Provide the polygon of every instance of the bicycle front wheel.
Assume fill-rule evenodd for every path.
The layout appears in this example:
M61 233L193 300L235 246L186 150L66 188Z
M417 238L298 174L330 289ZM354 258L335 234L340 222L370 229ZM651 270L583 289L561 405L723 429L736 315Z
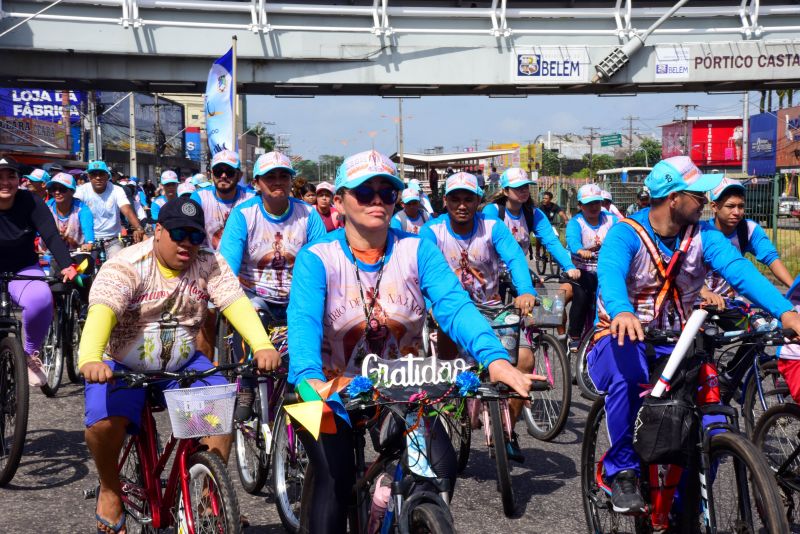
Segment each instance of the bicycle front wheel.
M190 512L194 522L194 532L198 534L223 532L233 534L241 533L241 519L238 501L225 467L218 455L207 451L201 451L192 455L188 460L189 479L189 496L184 496L182 491L178 492L174 513L177 532L188 532L187 517Z
M128 517L126 525L128 534L155 534L159 531L152 526L152 515L147 497L147 492L139 454L138 437L128 436L124 442L119 463L121 467L119 475L122 488L122 496L123 506Z
M744 423L746 435L752 437L756 424L759 420L770 407L787 402L791 402L788 387L777 368L777 360L767 361L760 366L758 374L751 375L746 388L742 408L742 416ZM759 392L759 382L761 387L761 396Z
M62 338L62 315L66 313L66 310L55 310L53 316L49 329L40 353L41 359L45 373L47 377L47 382L40 387L42 393L48 397L54 397L60 387L64 364L64 356Z
M415 534L450 534L455 532L451 515L449 511L441 506L433 503L423 503L414 507L410 513L410 519L409 532Z
M299 531L300 523L300 512L308 458L297 434L287 421L285 412L281 408L273 426L272 473L272 489L279 516L284 527L288 532L295 534Z
M800 493L800 434L800 406L788 403L770 408L759 420L754 431L752 439L756 446L763 454L769 466L775 474L776 479L784 498L784 502L787 506L787 518L792 523L800 523L800 502L796 502L795 494Z
M592 402L598 399L600 395L589 375L588 368L588 354L592 345L593 334L589 333L584 336L578 351L575 355L574 367L575 366L574 374L578 386L582 396Z
M0 487L7 485L12 479L19 465L23 451L27 428L28 418L29 388L27 374L26 357L17 338L6 337L0 340Z
M508 517L514 516L516 506L511 477L506 445L508 440L504 426L500 400L491 400L485 401L488 406L489 416L489 421L493 448L497 471L498 481L498 489L501 494L504 514Z
M789 532L789 526L782 512L783 508L777 485L765 459L760 453L757 447L743 436L732 432L723 432L712 437L709 449L711 472L706 474L708 486L709 509L713 511L713 519L719 533L776 533Z
M235 421L235 440L234 444L237 461L237 470L240 482L245 491L250 494L257 494L263 487L267 479L269 467L269 455L265 438L262 433L262 416L260 412L260 388L254 388L253 417L243 422Z
M65 357L65 365L70 382L75 383L82 383L83 380L80 374L78 365L79 357L79 347L83 323L85 319L81 317L81 304L80 295L76 289L70 295L68 307L69 313L62 335L63 352Z
M546 270L549 263L548 254L543 248L536 257L536 267L537 271L540 276L544 276L546 274Z
M455 403L454 407L448 411L439 411L440 419L451 441L454 450L457 456L457 473L462 473L468 463L471 447L471 425L467 399L458 399Z
M562 430L569 414L571 399L571 381L568 361L562 346L555 337L549 334L539 333L532 346L534 362L533 373L545 376L552 387L548 391L531 392L530 406L525 406L523 414L529 435L543 441L549 441L555 438Z

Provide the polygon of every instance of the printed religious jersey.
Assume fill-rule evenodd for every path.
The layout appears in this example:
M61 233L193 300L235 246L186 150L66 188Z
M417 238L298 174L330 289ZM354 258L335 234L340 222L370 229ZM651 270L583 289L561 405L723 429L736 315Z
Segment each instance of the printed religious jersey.
M355 259L345 241L344 229L339 229L302 249L297 258L288 312L290 361L289 380L293 385L305 379L326 380L334 376L360 374L362 361L370 352L386 360L413 354L418 356L422 343L421 335L426 315L426 300L433 303L433 311L441 327L460 346L485 366L497 359L508 359L508 355L458 282L436 245L411 234L389 229L384 263L367 264ZM372 310L370 324L367 323L365 307Z
M429 240L441 250L454 273L475 302L484 303L500 300L499 290L500 262L504 262L511 274L514 285L520 294L536 294L534 289L524 253L515 240L508 228L498 220L479 213L475 215L473 231L468 235L459 235L452 230L449 216L444 215L427 223L420 231L420 237Z
M506 208L503 222L519 244L523 251L527 252L531 246L530 236L531 230L542 245L546 248L563 270L570 270L575 268L568 253L559 240L558 236L544 212L534 207L533 212L533 229L529 229L523 211L516 217ZM482 213L491 218L498 219L499 212L497 203L490 203L483 207Z
M71 209L68 215L64 216L58 213L54 199L50 199L47 203L47 205L53 215L58 231L70 250L76 249L85 243L93 243L95 239L94 234L94 219L89 207L77 199L73 199ZM40 240L41 247L44 247L44 243Z
M112 331L106 353L111 358L134 370L178 370L195 353L195 341L203 322L209 301L222 310L244 295L236 278L222 257L202 248L186 271L174 278L167 278L161 273L153 252L154 239L150 238L144 242L128 247L104 264L93 283L89 298L89 305L102 304L112 309L117 319L117 325Z
M586 271L597 272L597 259L584 259L578 255L578 251L582 249L597 252L610 228L617 222L617 218L609 212L600 212L598 225L591 225L581 213L577 213L568 223L566 229L567 246L572 255L573 262L577 268Z
M748 238L748 243L745 251L741 252L742 247L739 241L738 233L736 229L730 234L725 236L736 249L740 251L743 256L748 252L754 256L758 261L767 266L779 259L779 255L775 247L759 224L752 220L746 219ZM736 292L733 288L717 270L710 270L706 278L706 286L713 292L726 297L732 298L736 297ZM709 222L714 227L714 219L712 218Z
M249 192L242 185L237 185L235 197L229 201L218 198L215 186L197 190L191 194L191 198L200 204L203 209L205 221L205 227L207 238L207 245L217 252L219 250L222 234L229 216L233 208L243 203L253 197L253 193Z
M316 210L301 200L290 198L288 209L283 215L276 217L267 212L260 196L255 196L233 208L226 225L220 246L220 252L241 282L245 290L275 304L287 304L292 280L292 271L298 251L307 243L323 237L327 232Z
M421 227L428 221L430 217L425 210L420 209L416 219L411 218L402 210L396 213L392 218L391 223L391 227L402 231L414 234L418 234Z
M683 230L672 243L666 243L655 234L649 221L649 207L629 217L647 234L655 249L647 246L634 227L623 220L609 230L599 254L598 267L599 288L597 301L598 313L597 326L599 330L607 329L612 319L622 312L634 313L644 325L664 329L680 330L698 299L709 266L716 270L747 298L777 317L791 309L791 305L766 278L760 275L752 263L741 255L724 235L705 221ZM673 255L678 248L685 251L675 280L677 293L666 298L660 312L656 314L656 298L665 283L652 258L660 256L663 266L668 266Z

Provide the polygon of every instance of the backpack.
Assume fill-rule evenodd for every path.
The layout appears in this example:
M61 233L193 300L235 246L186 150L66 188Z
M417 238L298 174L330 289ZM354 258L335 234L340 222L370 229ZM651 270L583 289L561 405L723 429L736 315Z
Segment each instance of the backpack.
M534 232L533 209L529 206L523 203L522 207L522 211L529 233ZM506 208L504 204L497 204L498 212L498 218L500 221L504 221L504 219ZM532 244L529 239L528 255L531 260L533 257L533 249Z

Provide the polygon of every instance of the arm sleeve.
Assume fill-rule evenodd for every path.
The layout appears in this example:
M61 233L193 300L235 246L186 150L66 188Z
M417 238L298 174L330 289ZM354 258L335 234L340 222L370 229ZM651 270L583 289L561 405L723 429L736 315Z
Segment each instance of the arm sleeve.
M198 192L196 191L195 191L191 193L190 198L190 199L195 201L196 202L201 206L203 205L200 197Z
M568 223L566 227L566 237L567 247L572 254L577 254L583 247L580 225L574 216Z
M520 295L525 294L537 295L533 286L530 273L523 249L519 245L505 224L495 220L492 230L492 241L497 252L500 257L506 264L510 272L515 287Z
M139 191L138 189L138 197L142 207L146 208L148 205L147 198L144 192L140 189Z
M107 306L102 304L96 304L90 306L80 340L78 368L80 369L84 364L95 362L101 362L113 329L117 323L117 318L113 310Z
M463 348L483 366L487 366L492 362L499 359L509 360L508 353L500 343L486 320L478 311L446 262L436 245L424 240L420 240L417 258L421 289L426 300L433 303L433 312L437 321L445 332L458 346Z
M67 246L61 238L51 212L42 199L34 195L30 195L33 199L33 208L30 216L34 227L61 267L66 268L72 264L72 260Z
M242 295L241 297L225 308L222 312L224 316L236 330L241 334L245 341L251 348L253 352L266 349L271 350L275 349L255 309L250 301L246 296Z
M739 292L762 308L770 312L773 316L778 317L785 312L792 310L792 304L757 270L755 266L738 251L722 233L707 225L701 229L703 244L704 260Z
M242 257L244 253L248 236L246 219L240 209L234 208L229 217L225 226L220 244L219 252L228 264L234 275L238 275L241 268Z
M326 236L327 232L325 225L316 209L312 208L309 214L307 224L307 243L309 243Z
M497 205L493 202L489 202L491 203L486 204L482 210L482 211L486 216L488 218L499 219L499 211Z
M390 224L390 228L396 229L398 231L402 231L402 225L397 215L394 215L391 220Z
M94 232L94 220L90 209L85 205L81 205L79 212L79 220L85 243L93 243L95 239Z
M759 262L768 266L776 260L779 259L779 255L775 247L759 224L756 224L752 233L747 251L753 254Z
M426 240L431 243L435 246L438 246L436 236L430 227L430 222L422 226L419 231L419 235L421 239Z
M158 220L158 215L160 210L160 206L158 202L157 203L154 198L154 200L151 204L151 218L154 222Z
M575 269L570 256L559 240L545 214L538 208L534 210L534 234L556 260L564 271Z
M612 227L607 234L599 253L598 262L598 287L608 314L612 319L622 312L636 313L628 298L628 290L626 281L632 261L639 247L639 239L632 228L626 224L620 224Z
M306 379L326 380L322 368L321 348L323 337L323 318L327 289L327 274L321 259L305 247L299 252L294 265L292 285L287 312L287 322L293 326L288 331L288 346L290 355L288 382L296 384Z

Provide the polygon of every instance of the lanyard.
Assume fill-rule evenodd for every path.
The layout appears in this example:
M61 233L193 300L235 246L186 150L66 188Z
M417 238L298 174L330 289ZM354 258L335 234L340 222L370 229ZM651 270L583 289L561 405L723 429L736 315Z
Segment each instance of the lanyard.
M379 287L381 282L385 264L385 255L386 245L384 248L384 253L381 257L380 261L380 265L376 282L374 289L374 295L371 306L367 308L366 300L364 294L362 283L360 279L360 271L358 267L358 261L346 236L345 237L346 243L353 257L353 262L355 274L358 285L366 322L367 329L371 329L370 322L375 306L376 306L379 293Z

